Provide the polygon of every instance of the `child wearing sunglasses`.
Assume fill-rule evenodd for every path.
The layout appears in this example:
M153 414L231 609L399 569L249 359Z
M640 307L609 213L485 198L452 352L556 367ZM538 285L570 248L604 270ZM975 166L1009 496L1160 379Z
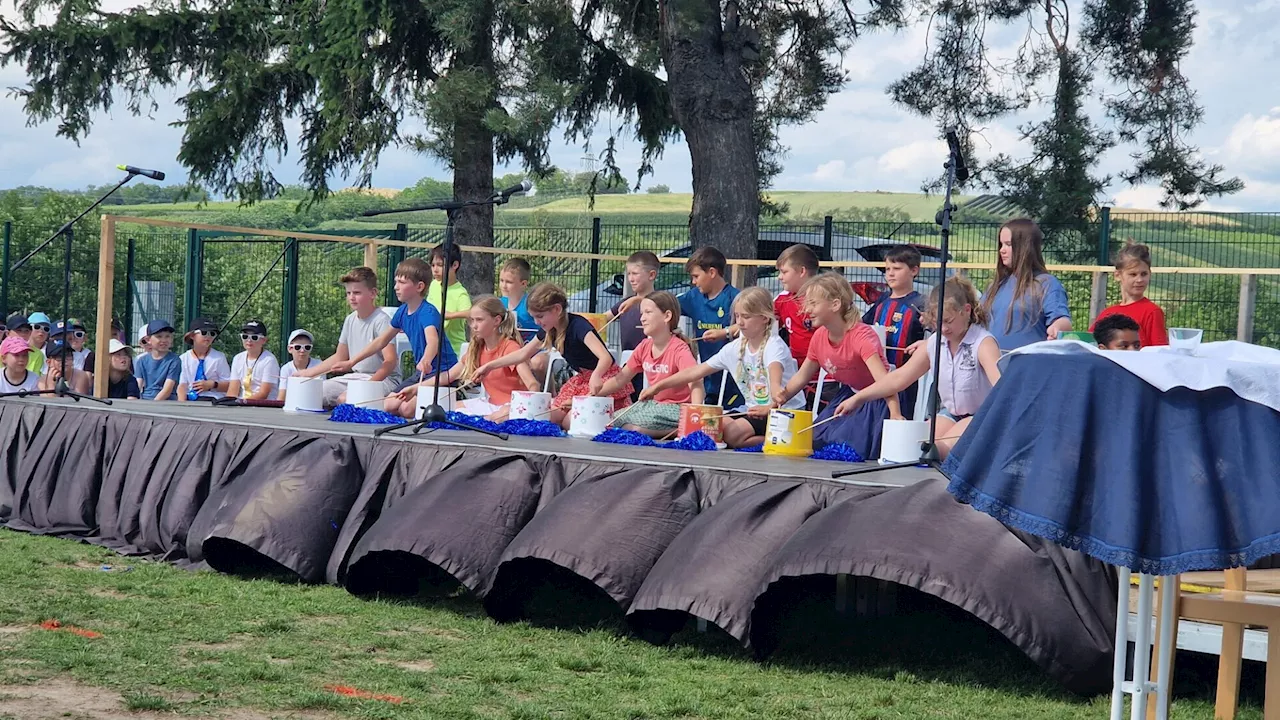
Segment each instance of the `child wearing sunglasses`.
M230 368L224 353L211 347L218 334L218 326L206 318L197 318L189 325L190 329L184 336L184 341L192 347L181 355L181 375L177 390L177 401L216 400L225 397L230 385Z
M314 341L310 332L304 329L296 329L290 335L288 341L288 350L293 360L280 367L280 383L277 400L286 401L287 381L294 374L320 365L321 361L312 356Z
M267 330L265 324L257 320L251 320L242 325L240 337L244 351L236 355L232 362L228 395L239 399L250 400L264 400L272 397L280 381L280 367L275 355L265 348L267 341Z
M45 357L44 350L49 338L52 325L49 317L44 312L34 312L27 318L30 328L27 339L31 349L28 370L39 375L43 373L45 365Z

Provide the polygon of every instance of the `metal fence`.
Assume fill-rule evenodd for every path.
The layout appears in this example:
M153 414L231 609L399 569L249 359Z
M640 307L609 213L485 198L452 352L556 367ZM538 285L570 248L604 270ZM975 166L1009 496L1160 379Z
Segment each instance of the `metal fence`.
M352 238L351 242L288 240L266 236L151 227L122 221L117 230L116 316L131 339L144 321L163 317L181 328L198 315L210 317L230 330L218 342L223 351L238 352L238 327L249 318L262 320L272 332L272 348L283 353L288 330L301 326L312 331L323 354L334 348L347 307L339 279L348 269L366 263L362 237L435 244L444 238L444 227L397 227L393 229L320 231ZM1085 232L1046 224L1046 260L1051 264L1106 264L1116 249L1127 240L1149 244L1156 267L1280 268L1280 213L1130 213L1104 209ZM610 225L595 217L589 226L495 228L494 246L509 251L492 257L495 274L505 260L537 249L623 257L643 248L667 257L686 257L691 249L686 225ZM921 246L927 259L939 243L938 227L932 223L840 222L828 218L821 224L766 224L761 227L759 258L768 260L794 242L810 243L825 260L880 262L887 245L906 241ZM1241 279L1235 275L1156 274L1148 294L1165 309L1170 326L1204 327L1206 340L1236 338ZM4 253L0 263L0 312L53 312L61 307L61 243L55 243L12 273L12 263L35 247L53 229L5 223L3 227ZM535 281L550 279L564 286L576 311L605 311L624 295L624 263L612 260L528 256ZM89 320L95 311L98 227L91 221L76 225L72 302L72 315ZM995 266L998 223L955 223L950 247L952 260ZM1253 341L1280 348L1280 283L1272 276L1258 276ZM383 281L383 305L396 305L390 277L400 259L427 255L425 248L380 246L377 269ZM1089 316L1092 276L1088 273L1056 273L1067 288L1078 326ZM688 286L685 271L679 263L664 265L658 287L680 290ZM989 282L991 271L967 271L981 289ZM1112 281L1107 302L1118 302L1118 289ZM760 282L766 282L772 270L763 268ZM855 269L874 278L875 269Z

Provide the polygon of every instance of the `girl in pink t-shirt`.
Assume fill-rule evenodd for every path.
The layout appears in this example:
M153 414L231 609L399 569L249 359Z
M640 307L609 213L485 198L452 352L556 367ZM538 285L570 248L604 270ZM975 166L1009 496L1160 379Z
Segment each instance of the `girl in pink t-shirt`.
M688 344L676 332L681 314L679 302L671 293L657 292L645 297L640 304L640 322L646 338L640 342L618 374L606 382L596 395L609 396L630 385L635 375L643 373L647 383L653 385L698 364ZM657 438L665 437L678 427L681 403L702 403L704 399L703 383L695 381L664 390L656 394L655 400L642 401L618 414L622 427Z
M879 457L883 419L902 419L897 396L869 401L856 408L849 401L857 391L888 375L889 369L883 346L874 330L862 322L853 306L852 290L847 280L838 273L824 272L807 281L800 292L805 299L804 310L816 328L805 360L788 384L776 395L775 400L780 406L801 390L821 369L826 371L827 380L840 383L840 390L814 422L822 422L834 415L842 417L815 428L813 442L815 450L829 443L843 442L853 447L866 461Z

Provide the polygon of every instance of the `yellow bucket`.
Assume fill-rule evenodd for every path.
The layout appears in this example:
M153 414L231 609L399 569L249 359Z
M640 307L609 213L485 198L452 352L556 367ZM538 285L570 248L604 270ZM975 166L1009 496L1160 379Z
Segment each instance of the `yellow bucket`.
M813 431L809 429L813 422L813 413L805 410L775 409L770 412L767 424L763 450L764 454L808 458L813 452Z

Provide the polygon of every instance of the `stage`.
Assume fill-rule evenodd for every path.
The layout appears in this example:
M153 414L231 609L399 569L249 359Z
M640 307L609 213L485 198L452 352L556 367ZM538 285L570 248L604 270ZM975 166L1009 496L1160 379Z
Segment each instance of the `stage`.
M835 481L829 473L850 465L725 451L701 453L605 444L573 439L513 437L505 442L472 432L447 430L372 437L377 426L336 423L321 415L292 415L276 409L123 401L109 407L48 398L0 401L0 523L12 529L79 539L131 554L229 573L268 567L308 582L342 585L354 594L414 593L421 578L446 573L483 601L486 611L499 622L525 616L528 590L548 572L567 572L605 592L648 639L662 639L693 617L712 623L763 657L776 647L780 615L789 612L796 582L823 576L863 578L906 586L953 604L996 629L1068 689L1095 692L1109 684L1116 594L1114 573L1102 563L1015 530L951 498L943 475L924 468L875 472Z

